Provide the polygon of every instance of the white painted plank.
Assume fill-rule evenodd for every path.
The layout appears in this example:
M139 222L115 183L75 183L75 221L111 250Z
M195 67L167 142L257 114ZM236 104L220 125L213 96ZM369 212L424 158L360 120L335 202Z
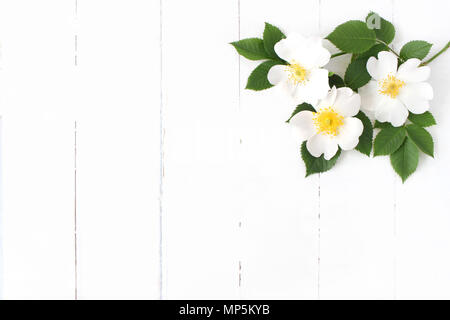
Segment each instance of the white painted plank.
M242 124L241 137L242 141L241 150L241 222L240 239L242 267L241 294L243 298L254 299L296 299L317 297L318 261L318 176L313 176L305 179L305 169L300 156L301 142L294 139L288 126L285 122L296 107L285 102L275 88L260 92L254 92L244 89L248 76L258 63L241 58L241 108L240 117ZM277 26L287 33L301 33L305 35L314 35L318 33L319 21L319 2L314 0L308 1L257 1L241 0L240 20L241 38L262 37L265 21Z
M2 52L2 134L2 173L3 204L2 229L3 299L73 299L75 290L74 271L74 164L73 122L63 115L67 108L70 89L73 61L73 41L71 23L73 16L73 1L44 0L40 1L1 1L0 6L0 21Z
M448 199L450 195L449 169L450 153L447 145L450 138L450 95L448 89L448 82L450 78L450 51L446 53L431 63L431 77L429 81L433 87L435 95L431 103L431 111L437 119L438 125L429 129L435 140L435 159L421 155L418 170L403 185L398 178L396 183L397 193L397 298L402 299L450 299L450 253L448 249L450 242L450 234L448 230L450 223L450 211L448 207ZM448 19L448 13L450 6L448 1L435 1L424 6L422 1L401 1L395 0L395 21L399 35L398 48L410 40L426 40L433 44L430 56L439 51L449 40L450 23Z
M0 116L0 226L3 226L3 159L3 154L2 152L3 148L2 144L3 138L3 128L2 119ZM3 299L4 276L3 265L4 267L3 250L3 227L0 227L0 299ZM0 83L1 85L1 80Z
M441 0L424 7L422 1L390 0L376 2L316 0L300 1L169 1L163 2L163 123L165 127L163 197L163 298L450 298L449 213L447 207L450 153L445 148L450 124L448 84L450 59L448 53L432 63L431 82L435 90L432 110L440 124L430 129L436 140L436 159L422 157L418 171L403 186L390 167L388 158L368 159L356 152L345 152L334 171L305 179L297 141L293 140L284 122L294 106L282 105L274 89L256 93L244 90L246 79L257 63L240 59L228 42L237 40L240 2L240 38L262 35L265 20L287 31L326 35L338 24L350 19L363 19L371 9L394 21L397 31L396 48L409 40L424 39L434 43L433 54L448 41L448 1ZM131 0L78 0L78 29L72 29L76 0L8 1L0 2L0 41L2 46L1 95L2 124L0 157L2 195L0 297L8 299L73 299L77 288L79 299L160 298L160 204L160 9L158 1ZM74 111L77 117L77 270L75 264ZM328 66L342 76L349 57L344 55ZM74 76L74 32L78 35L78 68ZM191 16L192 8L202 8Z
M387 157L370 159L356 151L343 152L336 166L332 171L321 175L320 186L320 299L388 299L394 296L394 176ZM393 17L391 1L366 2L353 0L339 1L321 0L321 31L324 37L328 34L339 24L351 19L364 20L368 13L372 10L389 20ZM330 63L330 70L335 71L342 77L350 58L348 54Z
M73 217L74 213L73 123L49 118L44 115L30 118L7 116L3 119L3 199L2 233L4 276L3 291L5 299L73 299L75 290Z
M237 228L238 191L237 156L236 151L239 141L237 134L238 86L238 60L229 43L238 37L237 1L220 1L195 0L191 1L163 1L163 102L165 134L164 143L163 215L164 263L164 299L189 298L195 299L236 298L238 291L238 257L236 244Z
M160 168L160 56L159 1L132 0L98 1L78 0L78 77L79 83L77 125L77 187L78 271L78 299L154 299L159 297L159 202Z

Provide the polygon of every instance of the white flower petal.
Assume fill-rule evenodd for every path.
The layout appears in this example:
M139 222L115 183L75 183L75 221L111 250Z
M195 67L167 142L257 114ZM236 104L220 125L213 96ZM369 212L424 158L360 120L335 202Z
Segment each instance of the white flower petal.
M406 107L398 99L394 99L391 106L392 109L390 117L390 122L393 126L397 127L403 125L408 117L409 113Z
M321 109L322 108L326 108L334 105L336 99L337 91L336 87L334 86L322 100L321 99L316 109L317 110Z
M378 60L374 57L369 58L366 65L368 73L375 79L378 80L385 78L389 74L395 75L397 71L397 66L398 62L397 58L393 53L385 51L381 51L378 55Z
M404 87L410 89L420 96L424 99L431 100L433 99L434 95L433 89L429 83L425 82L419 82L421 83L408 84Z
M308 103L314 106L317 105L318 100L326 96L329 90L328 77L328 71L324 69L312 69L309 76L308 80L304 84L300 84L296 85L293 95L293 100L295 104L300 104L304 102Z
M276 85L284 81L287 81L288 77L288 73L286 70L287 67L284 65L276 65L270 68L267 76L268 80L272 85Z
M310 37L305 41L305 45L300 53L308 53L307 55L299 56L298 58L300 63L304 64L308 68L318 68L322 67L328 63L330 59L331 55L329 51L325 48L324 48L322 43L322 39L318 37Z
M295 115L289 122L292 126L292 128L297 137L302 141L306 140L310 138L316 133L316 129L313 122L313 118L314 114L310 111L302 111Z
M294 61L298 63L303 67L309 69L321 67L329 62L331 55L327 49L323 47L321 38L315 37L304 37L298 34L292 34L275 44L274 49L278 56L289 63Z
M378 73L378 60L374 57L370 57L367 62L366 64L366 68L370 76L374 79L380 79L380 77Z
M402 64L399 68L396 76L398 79L408 83L422 82L427 80L429 78L431 70L428 66L418 67L422 62L418 59L413 58L408 60Z
M274 45L274 50L279 57L289 63L295 60L295 54L299 51L299 49L303 47L306 40L302 35L298 34L289 34L286 38L281 40Z
M368 84L360 88L358 91L361 98L361 109L366 112L375 112L379 105L384 104L387 98L385 95L379 94L378 90L378 85L377 81L371 80Z
M330 142L328 143L326 148L324 152L324 156L325 160L329 160L335 156L338 150L338 145L335 140L330 140Z
M385 103L380 105L375 112L375 117L378 121L383 122L389 122L396 127L400 126L404 124L409 114L408 109L404 105L399 99L394 99L388 98Z
M290 105L294 104L295 105L299 104L294 100L294 95L296 88L296 86L290 81L286 80L281 82L275 87L279 92L281 97L287 97L286 102Z
M340 129L339 128L339 133L336 139L340 147L344 150L352 150L357 146L359 142L359 138L363 131L364 127L362 123L358 118L349 117L344 119L344 123Z
M315 55L315 59L312 63L313 67L322 67L326 65L330 61L331 55L329 51L325 48L324 47L320 47L316 49Z
M430 106L429 100L433 99L433 90L430 84L425 82L418 83L410 83L401 89L398 98L403 102L407 109L413 113L418 114L424 113L429 110Z
M324 159L329 160L335 155L338 150L338 145L335 138L333 138L327 135L321 134L317 134L308 139L306 146L311 155L315 157L319 157L324 153Z
M375 119L379 121L380 122L389 122L390 116L390 110L387 103L382 103L384 104L380 104L378 107L374 112Z
M316 99L315 105L317 104L317 100L322 99L327 96L330 89L329 85L328 72L326 69L317 68L310 70L309 80L305 86L312 92L312 96Z
M359 94L355 94L351 88L344 87L337 89L337 94L336 99L333 106L334 110L340 114L345 117L350 117L354 116L359 112L361 104L361 98Z
M310 71L309 80L308 82L318 86L318 87L315 88L319 91L325 91L320 98L324 98L327 94L330 89L329 85L328 76L328 70L320 68L315 68L311 70Z
M407 109L411 112L415 114L421 114L429 110L430 108L430 104L428 100L425 100L420 99L416 100L412 100L404 103Z
M317 104L317 102L318 98L313 94L313 92L309 86L305 85L296 85L293 92L292 96L294 104L298 105L299 104L305 103L305 102L310 104L313 105Z

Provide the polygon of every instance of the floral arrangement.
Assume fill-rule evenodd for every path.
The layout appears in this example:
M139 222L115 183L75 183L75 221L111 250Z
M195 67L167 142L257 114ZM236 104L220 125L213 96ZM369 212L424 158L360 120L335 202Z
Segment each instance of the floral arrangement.
M302 144L301 155L306 167L306 176L330 170L336 163L342 151L355 149L370 157L373 148L373 156L390 156L391 165L404 182L418 167L419 151L434 157L434 141L426 128L437 123L429 110L434 91L427 80L431 74L428 64L449 48L450 42L434 56L424 61L432 45L425 41L411 41L405 44L397 54L389 45L394 39L395 29L392 24L375 13L369 13L365 21L351 20L336 27L334 31L325 38L341 51L333 55L322 45L323 39L316 37L307 37L297 34L285 35L276 27L266 22L263 38L250 38L231 43L239 54L250 60L264 60L249 76L246 88L257 91L279 86L296 107L287 121ZM343 78L324 68L331 59L349 53L352 58ZM374 128L379 131L374 140Z

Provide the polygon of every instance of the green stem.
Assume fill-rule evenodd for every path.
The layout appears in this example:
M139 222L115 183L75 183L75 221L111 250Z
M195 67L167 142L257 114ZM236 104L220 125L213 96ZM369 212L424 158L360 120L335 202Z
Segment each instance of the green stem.
M332 55L331 54L331 58L337 57L348 53L346 52L339 52L337 53L336 53Z
M400 55L391 48L390 49L389 45L382 41L378 39L376 41L379 43L384 45L390 51L397 56L398 59L400 59L400 61L404 62L404 59L400 57Z
M446 45L446 46L433 56L429 59L428 60L423 62L421 65L422 66L424 66L431 62L448 49L449 49L450 45L450 40Z

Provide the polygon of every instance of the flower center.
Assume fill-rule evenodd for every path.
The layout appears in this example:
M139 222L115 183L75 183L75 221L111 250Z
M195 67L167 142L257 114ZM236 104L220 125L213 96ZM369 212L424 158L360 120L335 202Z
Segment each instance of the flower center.
M295 61L291 61L293 62L286 67L286 71L289 73L288 77L290 81L291 81L295 84L303 84L307 81L307 77L309 73L308 70L307 70L298 63Z
M339 129L344 123L344 117L335 111L332 107L327 107L329 108L324 108L320 110L316 113L314 113L313 120L314 124L316 127L318 133L327 134L325 135L335 136L339 133Z
M399 94L400 90L405 84L404 82L398 79L391 75L389 75L384 79L379 81L379 87L380 85L379 93L387 95L392 98L396 98Z

